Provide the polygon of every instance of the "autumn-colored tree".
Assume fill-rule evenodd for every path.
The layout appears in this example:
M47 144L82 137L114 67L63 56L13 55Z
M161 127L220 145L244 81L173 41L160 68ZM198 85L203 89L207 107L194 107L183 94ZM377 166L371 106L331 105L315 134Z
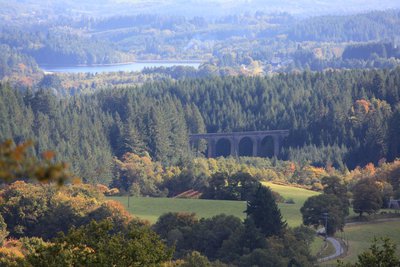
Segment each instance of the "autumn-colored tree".
M18 240L9 240L3 244L4 245L0 247L0 266L14 267L27 266L25 260L25 256L22 251L22 243Z
M29 148L34 144L30 141L16 145L10 139L0 144L0 179L6 182L10 182L19 179L31 179L43 182L56 182L60 185L73 176L68 172L66 163L54 163L53 159L55 155L52 151L46 151L42 153L42 158L40 161L29 153Z
M125 208L121 203L113 200L109 200L104 202L96 209L89 213L85 219L86 223L88 223L92 220L99 221L106 219L109 220L113 223L115 231L122 231L127 228L129 224L134 218Z
M141 195L145 195L156 196L160 194L157 187L162 181L163 168L159 162L153 162L149 156L140 156L133 153L126 153L122 158L122 160L114 159L116 168L117 176L111 183L111 187L115 187L126 192Z
M5 241L5 239L8 235L7 226L4 220L4 219L0 213L0 247L2 246L4 241Z
M27 255L27 261L34 266L157 266L171 259L173 250L167 248L155 233L145 226L133 226L125 233L114 231L114 225L109 220L105 220L98 223L94 221L85 226L75 229L71 229L67 235L57 238L49 245L42 245L37 247L33 253Z
M114 222L120 229L126 227L132 218L128 212L122 207L120 203L104 201L103 195L99 192L95 186L85 184L81 184L58 187L50 184L42 185L32 184L21 181L17 181L9 185L0 191L0 213L4 218L11 237L37 236L47 239L54 237L57 233L61 231L65 233L73 226L78 226L89 223L92 220L98 220L109 219Z

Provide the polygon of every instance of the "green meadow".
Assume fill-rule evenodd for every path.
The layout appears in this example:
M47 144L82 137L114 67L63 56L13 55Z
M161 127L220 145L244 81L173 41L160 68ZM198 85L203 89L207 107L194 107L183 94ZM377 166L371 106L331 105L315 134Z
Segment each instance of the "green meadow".
M134 215L142 219L148 220L152 223L156 222L159 216L168 212L183 212L196 213L199 218L209 218L222 213L239 217L244 219L245 215L244 211L246 208L246 203L242 201L209 200L195 199L169 198L134 197L129 197L129 208L128 205L128 197L112 197L110 198L120 202Z
M196 213L199 218L209 218L218 214L224 213L228 215L233 215L243 219L245 218L246 203L242 201L209 200L195 199L163 198L137 197L129 197L129 208L128 205L128 197L109 197L120 202L134 215L140 218L145 219L153 223L157 220L160 215L169 212L191 212ZM300 209L306 199L310 196L318 194L318 193L308 190L287 186L277 185L270 183L264 183L274 191L279 192L285 199L292 198L296 204L288 204L280 203L279 206L283 216L290 226L296 226L301 224L301 218Z
M167 212L185 212L196 213L199 218L209 218L222 213L229 215L233 215L243 219L245 218L246 202L242 201L209 200L197 199L163 198L139 197L130 197L128 207L128 197L109 197L120 202L134 215L138 217L149 221L153 223L157 221L158 217ZM400 221L385 222L351 225L345 227L345 232L336 234L339 237L349 241L349 250L346 257L341 260L354 262L358 254L369 248L374 237L390 237L397 245L397 251L400 256ZM265 182L264 184L280 194L286 199L292 198L296 203L292 204L278 203L284 219L288 222L289 226L297 226L301 224L302 220L300 209L308 197L319 194L319 193L305 189ZM317 238L311 245L313 254L317 254L323 243L321 239ZM335 260L321 265L332 264L336 264ZM330 254L325 251L321 254Z
M400 221L389 221L385 222L373 222L366 224L350 224L346 226L343 233L337 233L337 236L342 238L347 241L349 245L349 249L346 256L342 260L347 262L353 262L357 260L357 255L361 253L369 248L374 238L389 237L397 246L397 255L400 256Z
M295 203L293 204L288 204L280 203L279 205L282 214L284 218L290 226L299 226L302 222L302 216L300 212L300 209L308 198L315 195L317 195L320 193L313 191L309 190L285 185L279 185L268 182L264 182L263 184L269 187L274 191L279 193L286 199L293 199Z

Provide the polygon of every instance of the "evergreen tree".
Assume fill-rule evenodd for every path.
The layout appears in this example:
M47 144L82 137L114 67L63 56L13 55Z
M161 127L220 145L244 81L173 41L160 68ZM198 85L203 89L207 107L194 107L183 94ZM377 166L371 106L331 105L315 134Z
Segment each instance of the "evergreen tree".
M398 103L394 111L389 123L388 122L389 128L389 143L391 144L389 147L389 160L393 160L396 156L400 154L400 106Z
M266 237L276 235L281 235L285 229L288 224L284 221L283 221L281 213L274 199L272 192L269 188L265 187L260 184L257 190L254 194L252 198L247 202L247 208L245 212L248 218L252 220L256 226Z

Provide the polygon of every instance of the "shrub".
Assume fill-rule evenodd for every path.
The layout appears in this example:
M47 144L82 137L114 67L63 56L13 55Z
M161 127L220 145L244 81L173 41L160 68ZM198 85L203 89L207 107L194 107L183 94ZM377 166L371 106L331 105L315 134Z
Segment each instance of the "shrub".
M276 191L272 191L273 199L274 197L275 202L280 203L284 203L285 201L284 197L277 192Z
M293 198L289 198L285 200L285 203L288 204L295 204L295 202Z

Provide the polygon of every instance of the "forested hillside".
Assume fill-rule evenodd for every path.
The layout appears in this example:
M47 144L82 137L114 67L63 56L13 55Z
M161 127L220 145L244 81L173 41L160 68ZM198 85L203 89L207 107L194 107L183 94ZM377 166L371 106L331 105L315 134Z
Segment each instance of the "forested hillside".
M269 73L309 70L320 71L328 69L350 69L393 68L400 64L399 44L400 32L400 10L374 11L354 15L338 16L322 16L305 18L287 13L270 13L259 11L249 13L226 15L213 19L206 16L182 16L154 14L142 14L103 16L90 15L78 16L67 14L56 16L60 11L56 10L47 15L41 13L33 14L36 18L31 20L17 16L6 9L7 16L0 22L0 43L5 53L0 55L0 79L10 81L18 85L35 87L42 77L29 73L37 71L36 63L42 67L125 63L137 60L160 60L173 61L200 60L202 64L196 77L202 76L257 75ZM10 53L26 66L24 73L15 66L15 60L9 60ZM181 73L181 76L192 77L191 73ZM10 79L9 75L18 76L19 79ZM176 76L174 71L171 77Z
M22 53L15 48L13 48L5 44L0 44L0 75L1 79L7 80L20 87L33 86L35 80L39 80L43 75L40 70L38 66L33 58Z
M16 49L27 55L31 56L41 65L50 64L57 65L90 64L99 64L114 63L124 61L128 61L132 58L116 50L111 43L105 42L96 38L92 38L77 26L73 27L64 25L59 21L60 26L43 25L34 29L29 29L14 27L3 27L0 36L0 42Z
M94 94L61 99L44 90L33 93L29 91L21 93L4 84L0 88L0 140L11 138L18 142L28 139L36 140L35 151L55 150L61 159L71 162L74 171L90 182L111 181L112 156L120 157L128 151L139 154L148 153L154 159L159 160L165 164L178 163L188 155L188 133L278 129L290 129L290 135L284 142L281 158L307 162L322 166L332 164L337 167L353 167L371 162L376 163L382 159L392 160L400 154L400 87L400 68L392 70L355 71L333 71L322 73L283 74L268 78L233 77L159 82L122 90L104 90Z
M342 42L351 41L360 42L382 40L391 40L394 36L398 36L400 30L397 26L400 20L400 12L395 10L391 11L377 11L349 16L325 16L310 18L302 21L298 23L288 32L291 39L299 41L328 41Z

